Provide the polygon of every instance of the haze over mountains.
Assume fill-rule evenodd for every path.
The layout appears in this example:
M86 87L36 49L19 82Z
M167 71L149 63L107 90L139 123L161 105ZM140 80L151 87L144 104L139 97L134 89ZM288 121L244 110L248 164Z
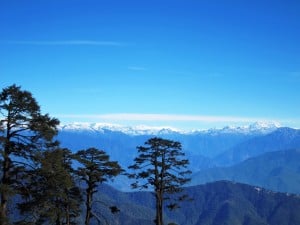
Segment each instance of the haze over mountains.
M300 194L300 130L280 126L276 124L257 123L242 127L226 127L218 129L183 131L169 127L154 127L140 126L134 127L105 124L78 123L61 126L58 138L63 145L75 151L84 148L95 146L108 152L114 160L118 160L125 169L132 163L136 153L136 147L144 144L150 137L157 136L181 142L186 155L190 161L190 168L193 172L191 182L185 190L193 200L189 202L183 202L180 208L174 211L165 210L165 218L167 223L190 225L206 224L211 225L229 224L262 225L295 225L300 223L299 211L300 207L300 197L294 194ZM148 192L132 192L130 185L131 181L125 177L119 176L110 186L101 185L97 197L100 200L112 205L117 204L121 211L117 216L113 216L103 206L95 205L93 210L101 212L108 221L113 224L126 224L130 225L145 224L152 224L155 213L153 195Z
M275 124L256 123L248 126L240 127L226 127L219 129L184 131L168 127L154 127L140 126L134 127L106 124L75 123L60 126L57 138L61 143L61 147L66 147L75 152L79 150L94 147L104 150L110 155L112 160L117 160L125 170L130 165L137 154L136 146L144 145L145 141L154 136L180 141L187 157L190 161L190 168L193 172L191 182L184 190L192 200L182 202L179 209L172 211L164 210L166 224L170 223L188 225L225 225L229 224L238 225L293 225L300 224L300 217L299 213L300 207L300 130L279 126ZM111 183L99 185L92 208L93 212L102 217L108 224L137 225L151 225L155 216L155 204L152 192L134 192L130 187L131 180L124 176L119 176ZM116 205L120 211L116 214L112 214L108 206ZM82 214L78 220L78 224L82 224L84 220ZM90 224L95 225L99 223L93 218Z
M294 149L300 149L300 130L285 127L281 127L277 124L271 123L255 123L248 126L238 127L225 127L221 129L198 130L190 131L183 131L169 127L158 127L138 126L134 127L108 124L94 123L74 123L61 126L58 138L63 147L67 147L74 151L91 147L96 147L105 151L110 155L113 160L117 160L125 169L132 164L133 160L136 155L136 147L144 144L150 137L157 136L181 142L187 157L190 161L190 168L193 172L194 176L191 185L195 185L220 180L229 180L261 186L277 191L300 193L300 189L295 184L299 177L300 180L300 169L293 160L282 160L284 154L286 159L295 155L294 159L298 158L299 151L288 151ZM125 178L118 178L114 185L121 190L130 190L129 185L129 181ZM277 178L273 177L277 170ZM282 150L284 153L277 152Z
M80 149L93 146L107 151L113 159L118 160L124 166L129 165L134 157L136 152L136 147L143 144L149 137L157 136L178 141L182 143L183 149L191 159L191 165L193 170L198 170L210 167L215 163L211 160L217 156L239 144L250 139L258 136L262 136L278 129L276 124L257 123L243 127L225 127L221 129L198 130L192 131L182 131L173 128L140 126L134 127L129 127L117 125L94 123L75 123L61 126L58 138L64 146L76 151Z
M184 225L229 225L289 225L295 225L300 223L300 197L292 194L276 193L259 187L225 181L212 182L205 185L189 187L184 190L190 195L191 201L185 201L180 204L180 208L173 211L165 210L165 224L172 223ZM97 198L104 200L110 205L117 204L120 209L120 214L113 216L103 205L99 204L93 209L97 212L101 212L110 224L135 225L154 225L153 220L155 213L155 204L152 193L148 192L133 192L127 193L118 191L106 185L100 185Z
M215 128L209 129L188 130L190 131L181 130L176 128L164 126L149 126L145 125L131 126L126 126L117 124L101 123L74 122L68 124L60 125L60 130L79 131L95 131L104 132L109 130L112 131L116 131L124 133L130 135L156 135L162 133L179 133L183 134L202 133L268 133L282 126L278 123L274 122L257 122L249 125L241 126L227 126L223 128L219 129Z
M300 149L289 150L269 152L256 157L250 158L238 164L228 167L217 167L197 172L192 175L191 185L206 184L204 183L222 180L227 180L236 181L252 185L255 185L266 188L270 190L284 192L300 194L300 186L299 188L300 180Z

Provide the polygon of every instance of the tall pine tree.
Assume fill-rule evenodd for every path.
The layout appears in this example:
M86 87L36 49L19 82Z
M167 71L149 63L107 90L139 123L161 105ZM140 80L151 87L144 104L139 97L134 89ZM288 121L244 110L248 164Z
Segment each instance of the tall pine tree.
M8 215L8 203L10 199L15 193L21 183L18 174L31 167L33 162L35 161L36 152L46 149L53 144L52 139L57 133L56 127L60 122L56 119L51 117L47 114L42 114L40 108L40 107L30 92L22 90L19 86L14 85L4 88L0 94L0 141L1 165L0 194L0 224L5 225L9 224Z
M78 168L77 173L80 178L86 183L85 198L86 211L85 216L85 225L90 225L90 219L93 217L92 206L94 194L97 190L98 185L120 174L123 171L117 161L110 161L109 156L103 150L99 150L95 148L89 148L89 149L78 151L75 156L78 161L82 166Z
M154 221L156 225L163 225L163 209L165 200L169 200L171 201L167 206L168 208L173 209L177 207L177 201L183 200L188 196L184 195L178 195L177 193L183 192L182 186L191 180L186 176L191 173L187 168L189 161L183 157L185 155L182 151L182 147L180 142L173 141L156 137L148 140L145 144L145 146L139 146L137 147L139 155L134 159L135 163L128 168L134 170L134 172L128 176L137 180L132 184L132 188L146 189L150 187L154 189L156 204L156 217ZM176 200L171 198L174 193L176 196Z

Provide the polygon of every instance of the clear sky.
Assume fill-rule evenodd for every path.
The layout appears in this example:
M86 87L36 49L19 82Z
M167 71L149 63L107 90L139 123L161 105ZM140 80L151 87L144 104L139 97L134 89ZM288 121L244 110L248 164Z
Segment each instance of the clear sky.
M33 93L45 113L58 117L62 123L76 122L109 122L131 125L142 124L171 126L187 129L198 129L228 125L241 125L258 121L276 121L286 126L300 127L300 0L252 0L220 1L212 0L134 0L25 0L0 0L0 85L1 89L14 83Z

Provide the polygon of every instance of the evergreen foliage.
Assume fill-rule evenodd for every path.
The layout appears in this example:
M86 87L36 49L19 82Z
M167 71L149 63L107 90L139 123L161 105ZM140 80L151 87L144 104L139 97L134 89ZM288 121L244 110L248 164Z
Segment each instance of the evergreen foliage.
M79 151L75 154L75 158L82 166L77 169L76 172L77 174L86 185L85 194L85 204L86 208L85 219L85 225L89 225L92 217L99 218L92 210L92 206L94 194L97 192L97 186L102 183L120 174L123 171L117 161L110 161L109 156L103 150L99 150L95 148L90 148L88 149ZM116 206L111 206L111 211L116 213L117 209Z
M74 177L72 173L71 162L71 152L67 149L58 149L48 150L43 153L40 160L40 167L34 171L34 172L29 178L30 180L21 193L25 201L19 204L20 209L22 214L26 215L26 223L39 224L46 222L46 224L54 224L59 225L63 224L67 225L76 224L76 219L80 214L80 205L82 200L80 190L75 184Z
M3 89L0 95L0 225L14 225L69 225L82 224L83 219L86 225L103 224L119 224L130 225L141 224L150 225L154 216L156 225L167 224L171 225L182 224L188 225L207 224L281 224L292 225L300 223L300 200L298 195L271 192L262 188L225 181L221 181L200 186L182 188L191 179L187 177L191 173L187 168L189 162L185 157L180 142L154 137L145 142L145 146L137 146L138 154L130 168L134 171L128 177L136 179L131 188L140 189L150 189L153 193L147 192L123 193L103 184L124 172L117 161L111 161L109 155L105 152L96 148L91 148L72 154L69 149L60 148L58 142L53 140L57 133L56 127L60 121L40 112L40 107L30 92L22 90L19 86L13 85ZM250 159L232 169L222 169L222 174L230 172L235 173L235 177L242 178L257 171L257 163L264 164L263 170L274 178L292 180L296 186L297 180L295 175L299 173L299 167L297 161L299 157L299 150L286 151L270 153L260 158ZM179 208L178 202L187 199L189 194L194 200L194 205L183 202L180 209L173 212L165 210ZM74 158L81 165L77 167L72 166ZM243 166L252 173L241 173ZM83 201L85 205L85 216L81 212ZM77 183L77 177L82 180L83 184ZM285 131L288 141L290 136ZM13 215L9 209L14 209Z
M0 145L1 169L0 192L0 196L1 200L0 205L0 224L5 225L9 224L8 217L8 202L17 192L23 181L22 180L20 174L24 174L28 170L34 168L38 152L46 149L50 146L56 144L51 140L57 133L56 127L60 122L56 119L51 117L47 114L41 114L40 107L30 92L21 90L21 87L13 85L3 89L0 95Z
M184 154L182 151L181 143L179 142L169 140L155 137L148 140L145 144L145 146L139 146L137 147L139 155L134 160L136 163L128 167L136 172L128 175L130 176L128 177L136 179L136 182L132 184L132 188L146 189L150 186L154 188L154 192L156 201L156 217L154 221L158 225L163 225L163 214L164 200L175 200L166 205L170 209L174 209L178 207L177 202L187 199L187 195L177 195L176 193L182 192L182 186L191 180L186 177L192 171L187 170L188 160L183 158ZM177 199L170 199L174 193Z

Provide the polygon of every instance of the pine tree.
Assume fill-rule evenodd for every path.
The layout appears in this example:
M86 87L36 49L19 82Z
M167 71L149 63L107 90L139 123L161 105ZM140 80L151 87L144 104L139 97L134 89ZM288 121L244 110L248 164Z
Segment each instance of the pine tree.
M57 148L58 149L48 150L44 152L40 160L40 167L33 172L32 176L27 176L28 184L24 185L24 189L22 193L26 201L20 204L19 205L22 214L28 216L23 219L26 223L41 224L44 222L47 224L54 224L59 225L63 224L67 225L76 224L75 218L80 215L80 205L82 200L80 190L76 185L72 172L73 170L71 166L71 154L70 150Z
M163 225L163 214L164 200L169 200L170 202L167 206L170 210L178 207L177 202L185 199L187 195L182 195L175 194L183 191L182 186L191 180L185 176L191 173L187 168L188 160L183 158L184 154L182 151L181 143L165 139L155 137L148 140L145 144L147 146L139 146L137 147L139 155L134 160L136 164L129 166L129 169L136 171L128 176L137 180L132 184L132 188L146 189L152 187L154 191L156 203L156 217L154 221L156 225ZM174 193L177 198L176 200L171 198Z
M8 225L8 210L7 212L8 202L15 193L22 181L17 176L28 168L33 166L32 164L35 160L36 152L48 148L48 146L53 144L52 138L57 134L56 126L60 123L57 119L51 117L47 114L43 115L40 110L40 107L30 92L21 90L21 87L13 85L3 89L0 95L0 141L1 165L0 194L1 201L0 204L0 224L4 225Z
M96 193L98 185L120 174L123 171L117 161L110 161L109 156L104 151L93 148L88 148L90 149L78 151L75 155L75 157L82 166L77 169L77 173L80 178L86 183L85 198L86 211L85 215L85 225L90 225L90 220L93 216L92 207L94 193Z

